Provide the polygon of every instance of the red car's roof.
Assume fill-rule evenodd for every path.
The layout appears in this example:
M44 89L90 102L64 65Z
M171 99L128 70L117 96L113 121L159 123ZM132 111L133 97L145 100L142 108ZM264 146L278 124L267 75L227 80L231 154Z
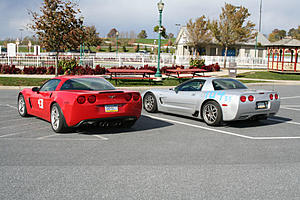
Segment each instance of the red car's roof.
M69 80L67 79L82 78L104 78L102 77L90 75L63 75L61 76L60 76L54 78Z

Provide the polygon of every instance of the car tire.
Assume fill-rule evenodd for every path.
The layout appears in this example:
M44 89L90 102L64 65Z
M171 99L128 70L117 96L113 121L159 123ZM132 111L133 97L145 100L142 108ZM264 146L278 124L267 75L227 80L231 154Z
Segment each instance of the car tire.
M21 94L20 94L18 98L18 111L20 115L20 116L25 117L27 117L28 116L26 104L24 96Z
M147 93L144 98L143 101L144 109L148 112L153 113L157 112L157 102L155 96L151 93Z
M202 109L202 117L206 124L212 126L216 126L221 124L222 120L222 112L221 108L217 102L213 101L206 102Z
M61 110L61 109L57 103L54 103L51 107L50 114L50 118L51 126L54 132L58 133L62 133L67 131L67 126L65 120L65 119Z

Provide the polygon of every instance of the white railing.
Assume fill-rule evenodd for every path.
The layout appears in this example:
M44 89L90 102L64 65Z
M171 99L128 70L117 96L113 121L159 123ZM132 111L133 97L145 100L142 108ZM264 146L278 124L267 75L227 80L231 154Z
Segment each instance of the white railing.
M237 67L242 68L267 68L268 59L266 58L262 58L242 57L236 57L228 56L226 59L226 66L229 66L229 63L234 62L237 64ZM204 59L205 60L205 64L208 65L218 63L223 68L225 56L201 56L200 59ZM176 64L179 65L185 65L183 66L189 65L190 59L196 57L190 56L179 57L181 56L177 57L176 58Z
M94 67L98 65L103 66L128 66L130 65L136 67L147 65L153 66L157 66L157 55L146 54L138 53L98 53L94 54L86 54L81 60L82 65L87 65L91 67ZM18 67L31 66L35 66L37 67L42 66L44 67L55 66L55 55L43 55L39 56L26 55L22 55L15 57L8 57L5 55L0 56L0 64L14 65ZM229 66L229 62L236 62L238 68L267 68L268 59L266 58L237 57L227 57L226 65ZM190 59L194 57L188 56L182 57L169 54L161 54L161 66L165 66L180 65L189 66ZM205 64L207 65L217 63L222 67L224 63L224 56L203 56L199 58L205 59ZM64 53L59 56L59 59L70 59L74 58L80 60L80 54L76 54Z

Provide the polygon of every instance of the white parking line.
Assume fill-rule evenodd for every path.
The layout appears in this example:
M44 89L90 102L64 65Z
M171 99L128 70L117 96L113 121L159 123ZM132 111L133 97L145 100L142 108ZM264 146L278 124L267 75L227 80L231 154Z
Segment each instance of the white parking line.
M294 108L292 108L280 106L281 109L285 109L289 110L300 111L300 109Z
M300 123L299 122L289 121L277 119L272 118L268 118L268 120L279 122L284 123L292 124L296 125L300 125Z
M287 99L300 98L300 96L292 96L290 97L281 97L279 98L283 100Z
M255 137L243 135L231 132L225 131L207 127L191 124L174 120L167 119L150 115L143 115L154 119L155 119L173 123L179 124L192 127L198 128L206 130L220 133L232 136L234 136L247 139L256 140L275 140L292 139L300 139L300 135L299 137L295 136L296 137ZM288 123L288 122L283 120L272 119L270 120L281 122ZM289 122L289 123L293 124L300 125L300 123L294 122Z
M92 135L94 136L101 139L102 140L109 140L109 139L100 135Z
M18 108L14 106L12 106L8 104L5 105L7 106L14 109L18 110Z
M48 138L55 136L58 136L62 134L52 134L50 135L44 136L36 138L38 140L40 140Z
M3 135L0 135L0 138L12 136L22 134L28 130L23 130L25 131L21 131L16 133L7 134ZM37 129L31 130L34 131L42 129L45 129L45 127L42 127Z
M13 126L0 127L0 129L4 129L14 127L16 125L26 126L38 123L43 122L41 121L37 121L33 122L25 124L10 124Z

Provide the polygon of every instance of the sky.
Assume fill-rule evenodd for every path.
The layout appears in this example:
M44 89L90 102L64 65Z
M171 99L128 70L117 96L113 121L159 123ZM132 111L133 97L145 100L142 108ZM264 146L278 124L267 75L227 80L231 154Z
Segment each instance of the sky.
M133 31L137 33L144 29L147 33L149 38L156 38L157 34L153 32L153 27L157 25L159 17L157 7L158 0L77 0L81 13L80 15L84 16L84 24L89 26L94 24L101 37L105 37L110 30L114 28L123 33ZM258 30L259 16L259 8L260 0L167 0L163 0L165 7L163 13L163 24L166 28L168 33L177 34L180 28L174 24L186 25L187 21L204 15L210 19L217 19L221 12L221 8L224 7L225 3L230 3L237 6L241 5L249 9L251 15L249 19L256 24ZM0 41L9 38L20 38L26 36L30 36L34 34L32 31L26 29L26 25L31 22L31 18L28 14L28 10L38 11L42 4L43 0L0 0ZM300 0L263 0L262 15L262 33L267 34L271 33L274 28L283 29L287 31L291 28L296 28L300 23L300 17L299 12L300 4Z

